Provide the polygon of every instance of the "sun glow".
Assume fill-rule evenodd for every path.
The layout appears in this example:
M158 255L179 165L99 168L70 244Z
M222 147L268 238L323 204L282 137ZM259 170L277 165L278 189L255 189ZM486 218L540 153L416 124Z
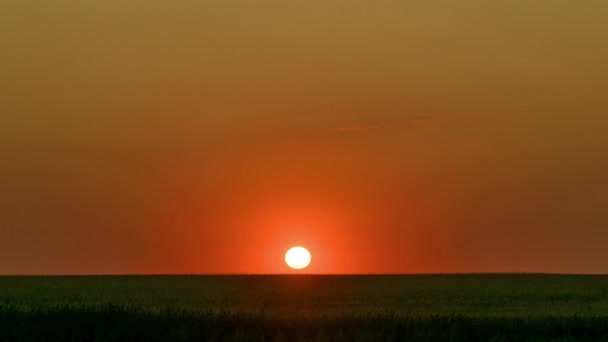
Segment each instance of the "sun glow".
M309 251L305 248L301 247L294 247L289 249L285 255L285 261L288 266L294 269L302 269L307 267L310 263L311 259L311 255Z

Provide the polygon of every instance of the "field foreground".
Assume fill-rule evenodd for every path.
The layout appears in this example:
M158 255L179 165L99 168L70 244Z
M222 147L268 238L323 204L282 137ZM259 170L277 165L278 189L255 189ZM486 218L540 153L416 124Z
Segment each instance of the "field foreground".
M279 275L265 276L130 276L0 277L0 340L240 340L485 340L608 340L608 276L562 275L412 275L366 276Z

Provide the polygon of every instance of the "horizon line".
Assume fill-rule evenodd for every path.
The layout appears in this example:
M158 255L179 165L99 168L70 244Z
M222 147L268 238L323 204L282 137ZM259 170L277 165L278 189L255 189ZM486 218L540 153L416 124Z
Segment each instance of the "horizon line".
M446 272L444 273L436 272L434 273L55 273L10 273L4 274L0 273L0 277L99 277L122 276L126 277L149 276L199 276L203 277L210 276L288 276L349 276L436 276L497 275L550 275L561 276L565 275L576 276L608 276L608 273L571 273L549 272Z

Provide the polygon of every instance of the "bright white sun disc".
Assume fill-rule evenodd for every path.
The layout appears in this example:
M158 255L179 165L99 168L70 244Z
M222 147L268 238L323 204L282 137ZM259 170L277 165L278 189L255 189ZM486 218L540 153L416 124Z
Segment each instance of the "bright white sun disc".
M310 264L311 259L311 255L309 251L305 248L301 247L294 247L289 249L285 255L285 261L290 268L297 269L302 269L306 267Z

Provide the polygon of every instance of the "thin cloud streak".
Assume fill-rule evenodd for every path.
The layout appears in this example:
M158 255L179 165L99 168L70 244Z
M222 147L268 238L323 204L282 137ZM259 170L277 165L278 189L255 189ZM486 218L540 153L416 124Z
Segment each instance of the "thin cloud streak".
M381 125L362 125L357 124L353 125L341 126L337 128L338 131L353 132L360 132L369 131L375 129L379 129Z

